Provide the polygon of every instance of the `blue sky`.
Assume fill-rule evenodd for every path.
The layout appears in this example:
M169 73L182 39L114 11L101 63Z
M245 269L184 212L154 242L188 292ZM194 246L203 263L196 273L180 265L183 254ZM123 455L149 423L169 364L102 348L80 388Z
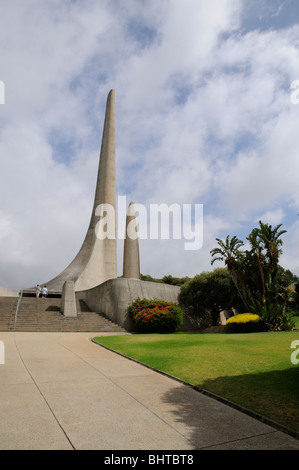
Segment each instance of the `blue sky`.
M204 204L203 247L197 251L184 251L184 240L141 240L141 272L156 277L165 275L190 276L211 269L209 251L216 246L215 238L235 235L244 240L260 219L273 225L281 223L286 231L281 264L299 276L299 165L298 150L299 106L291 102L291 83L299 78L299 5L297 0L108 0L70 1L12 0L1 4L0 31L0 79L5 83L5 104L0 106L0 286L20 288L46 282L65 268L77 253L87 230L93 202L106 99L111 88L116 92L116 129L117 195L147 206L151 204ZM122 241L118 250L119 276L122 269Z

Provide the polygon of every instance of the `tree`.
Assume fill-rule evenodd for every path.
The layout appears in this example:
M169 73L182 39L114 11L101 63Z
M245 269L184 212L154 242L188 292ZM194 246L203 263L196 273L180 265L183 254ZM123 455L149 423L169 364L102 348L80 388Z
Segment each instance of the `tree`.
M259 227L253 229L247 238L251 249L243 251L240 248L244 246L243 242L235 237L230 240L228 235L225 242L216 238L219 246L210 252L212 256L211 264L218 260L224 261L228 268L241 298L248 311L254 311L262 316L269 316L269 311L273 317L273 311L277 315L283 316L285 311L286 304L294 298L294 288L290 284L284 270L279 264L279 258L282 252L281 248L282 244L281 237L287 230L280 230L282 223L273 228L271 225L265 224L259 221ZM285 320L282 322L275 319L276 324L286 324Z
M173 275L165 275L161 280L161 282L167 284L171 285L180 286L182 285L190 279L188 276L182 278L176 277L171 276Z
M251 248L250 254L254 260L257 267L260 279L262 291L261 294L261 300L264 305L273 300L277 296L279 287L279 276L281 275L279 263L279 257L282 252L281 247L282 244L281 235L287 232L284 230L279 230L282 224L277 225L273 230L271 225L264 224L259 220L259 227L252 230L251 234L247 238L250 244Z
M218 242L219 248L211 250L212 259L211 264L217 261L223 261L227 267L230 273L235 286L245 306L251 305L252 300L250 294L246 286L244 275L242 267L245 262L244 252L240 251L240 248L244 245L243 241L239 240L235 235L230 241L229 234L226 238L225 242L217 238L216 241Z
M219 319L219 315L222 310L230 310L233 306L237 308L240 303L237 292L229 272L227 268L218 268L211 272L204 272L191 279L181 286L179 297L179 301L182 306L188 309L189 313L193 316L201 316L210 313L213 321L213 325L216 325Z

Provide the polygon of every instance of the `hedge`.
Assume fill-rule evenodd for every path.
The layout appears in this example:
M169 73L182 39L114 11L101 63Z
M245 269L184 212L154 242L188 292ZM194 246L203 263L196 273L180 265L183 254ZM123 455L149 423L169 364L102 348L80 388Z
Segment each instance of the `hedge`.
M167 333L175 331L182 323L183 319L183 310L177 305L156 299L150 300L137 298L128 308L128 315L132 320L137 330L141 332L154 333L152 332Z
M246 333L255 332L268 331L268 328L265 323L258 315L250 313L239 314L234 316L230 318L226 321L226 331L232 333Z

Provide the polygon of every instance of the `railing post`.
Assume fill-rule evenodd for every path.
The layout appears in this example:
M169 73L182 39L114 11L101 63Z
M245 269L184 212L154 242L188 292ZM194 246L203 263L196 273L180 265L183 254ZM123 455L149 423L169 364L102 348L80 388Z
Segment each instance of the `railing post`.
M19 293L19 297L16 309L15 317L14 322L14 330L16 329L16 325L17 319L19 308L22 298L23 294L23 290L22 289Z

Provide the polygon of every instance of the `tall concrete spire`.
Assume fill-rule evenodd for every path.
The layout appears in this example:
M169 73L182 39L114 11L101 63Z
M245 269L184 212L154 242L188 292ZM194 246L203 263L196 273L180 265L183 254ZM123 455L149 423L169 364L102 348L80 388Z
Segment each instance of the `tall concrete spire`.
M94 203L89 226L83 243L77 255L68 267L59 275L46 284L49 290L62 290L65 281L74 281L75 291L90 289L110 279L117 278L117 253L116 220L116 194L115 171L115 93L112 89L107 98L105 119L103 132ZM109 236L99 237L96 232L97 226L103 217L105 218L105 211L101 213L100 208L111 208L109 223Z
M128 209L126 220L126 231L124 243L123 274L123 278L131 278L140 279L140 268L139 247L139 243L137 229L136 215L134 202L131 202Z

